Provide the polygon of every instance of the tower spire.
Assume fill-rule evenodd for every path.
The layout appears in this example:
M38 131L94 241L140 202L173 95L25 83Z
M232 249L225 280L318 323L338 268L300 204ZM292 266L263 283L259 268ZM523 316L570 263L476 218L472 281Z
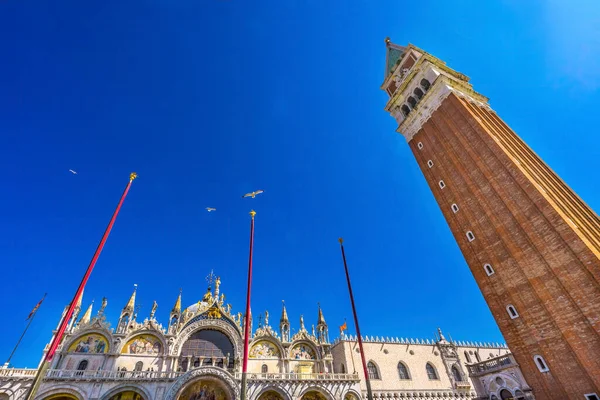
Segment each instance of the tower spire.
M131 313L134 311L135 305L136 294L137 288L137 284L134 284L134 289L132 295L131 295L129 300L123 309L123 312L127 312Z
M325 321L322 310L320 306L320 303L318 303L318 310L317 333L317 338L320 343L327 343L329 342L328 331L328 327Z
M135 309L135 304L137 288L137 284L134 284L134 289L127 303L123 309L120 316L117 327L116 332L119 333L125 333L127 326L132 319Z
M281 337L283 342L289 342L290 340L290 324L284 300L282 300L282 312L280 320L280 331Z
M93 305L94 301L92 299L92 301L85 312L80 321L80 324L86 324L90 323L91 319Z
M180 291L171 313L180 313L181 311L181 301L182 289L180 289Z

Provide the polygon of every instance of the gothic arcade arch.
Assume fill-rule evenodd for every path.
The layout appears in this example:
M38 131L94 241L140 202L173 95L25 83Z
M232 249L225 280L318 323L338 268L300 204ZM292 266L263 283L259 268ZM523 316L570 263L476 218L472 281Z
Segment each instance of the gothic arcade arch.
M287 392L286 392L284 388L274 386L270 386L261 390L254 398L256 400L291 400L292 396Z
M333 400L334 396L329 392L325 389L320 387L309 387L299 396L300 400Z

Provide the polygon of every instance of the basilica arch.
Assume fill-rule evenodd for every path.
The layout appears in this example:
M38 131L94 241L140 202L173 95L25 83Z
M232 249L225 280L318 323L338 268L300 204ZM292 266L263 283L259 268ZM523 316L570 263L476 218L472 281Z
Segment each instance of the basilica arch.
M219 331L227 336L233 345L234 350L233 359L238 358L242 353L243 346L242 343L241 335L237 329L232 326L230 322L220 319L205 319L196 319L189 323L182 329L172 347L169 351L170 355L179 356L184 343L196 332L203 329L209 329Z
M110 390L101 397L101 400L148 400L152 399L151 394L144 388L140 386L136 386L128 384L123 384L115 387Z
M325 389L320 387L309 387L298 397L302 400L333 400L334 396L329 392Z
M36 400L84 400L88 398L87 394L78 387L71 385L62 385L59 387L52 388L41 393L35 396Z
M292 397L283 387L269 386L260 391L254 398L256 400L292 400Z
M199 390L206 384L214 392L221 395L224 399L217 398L218 396L213 400L232 400L239 399L240 395L240 390L237 383L231 374L220 368L209 366L202 366L187 372L178 378L168 390L164 398L166 400L190 400L191 392Z

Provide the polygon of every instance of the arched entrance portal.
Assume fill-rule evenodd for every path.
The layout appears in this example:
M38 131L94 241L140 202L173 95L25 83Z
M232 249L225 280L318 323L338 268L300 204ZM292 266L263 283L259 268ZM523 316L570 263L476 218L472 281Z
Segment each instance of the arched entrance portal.
M281 394L274 390L268 390L260 395L258 399L259 400L284 400Z
M324 395L317 391L308 391L302 396L301 400L328 400Z
M140 394L133 391L124 391L116 394L110 397L109 400L145 400Z
M180 364L184 372L198 367L209 365L224 368L233 368L234 362L234 348L232 343L228 337L223 333L217 330L203 329L192 334L187 341L183 344L180 356Z
M504 400L513 400L514 398L510 392L508 390L504 389L500 392L501 399Z
M228 392L222 384L215 380L200 380L194 382L186 388L178 398L178 400L232 400Z

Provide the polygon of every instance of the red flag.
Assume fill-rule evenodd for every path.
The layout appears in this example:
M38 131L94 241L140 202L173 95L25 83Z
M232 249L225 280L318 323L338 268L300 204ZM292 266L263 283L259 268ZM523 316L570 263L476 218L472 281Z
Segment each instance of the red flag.
M28 316L26 320L26 321L30 319L36 312L38 308L39 308L46 296L46 294L44 294L43 298L40 300L32 310Z

